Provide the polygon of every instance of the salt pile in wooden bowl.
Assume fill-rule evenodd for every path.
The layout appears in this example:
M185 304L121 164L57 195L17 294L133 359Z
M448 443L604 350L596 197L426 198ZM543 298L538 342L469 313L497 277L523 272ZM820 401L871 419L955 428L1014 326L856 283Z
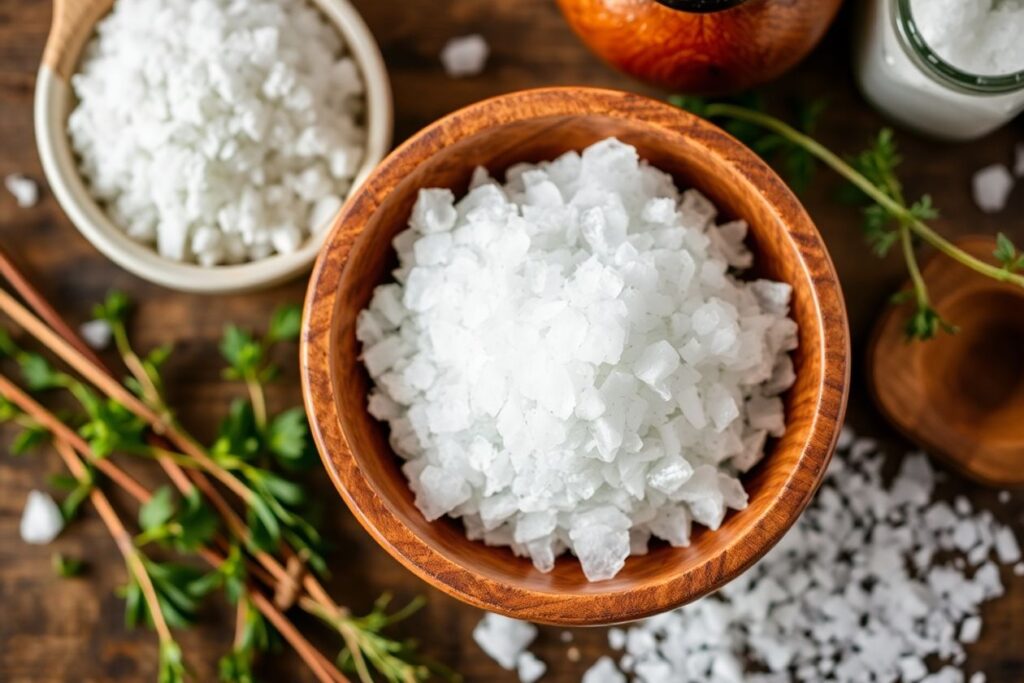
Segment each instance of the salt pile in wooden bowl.
M717 530L729 508L744 509L748 500L738 477L762 458L766 439L785 431L781 394L795 379L788 352L797 346L797 326L788 316L790 285L762 280L742 281L734 274L753 265L742 220L715 225L716 207L693 189L681 193L668 175L640 161L635 148L610 138L547 163L514 165L501 186L478 169L469 193L457 203L449 189L422 190L407 229L393 240L400 264L393 283L380 286L356 326L367 369L376 385L369 398L370 413L390 424L392 448L407 460L403 469L427 519L460 517L469 536L529 556L540 571L550 571L557 556L571 549L591 581L613 578L630 554L643 554L652 535L679 547L688 545L692 521Z

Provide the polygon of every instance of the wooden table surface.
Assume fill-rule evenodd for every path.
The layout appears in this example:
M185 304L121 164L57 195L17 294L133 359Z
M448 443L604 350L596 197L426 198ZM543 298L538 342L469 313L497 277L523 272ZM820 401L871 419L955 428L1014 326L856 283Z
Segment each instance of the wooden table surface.
M18 536L18 522L28 489L45 487L45 477L61 470L55 453L16 458L0 454L0 681L143 681L155 679L155 638L147 631L127 631L122 624L122 602L112 591L124 578L123 565L103 526L91 510L50 547L26 546ZM396 142L445 113L483 97L536 85L590 84L657 93L605 67L579 44L560 18L552 0L447 0L439 5L435 0L354 0L382 46L395 91ZM225 321L259 327L278 303L301 301L303 280L259 294L206 298L175 293L141 282L108 262L78 234L45 188L38 206L20 210L10 195L0 190L0 242L15 255L68 320L77 323L88 319L91 306L111 287L126 290L140 303L131 331L142 348L173 341L178 351L168 370L171 397L186 424L206 438L238 389L218 380L217 338ZM377 547L351 517L322 472L318 469L308 476L327 508L327 535L334 544L332 591L359 611L367 608L376 594L389 589L403 599L425 593L428 606L398 632L420 639L427 652L463 673L468 681L515 680L487 658L470 639L481 613L427 588ZM861 431L877 436L896 453L909 448L878 418L866 389L861 362L873 321L904 277L899 259L876 260L863 245L857 213L834 201L836 181L822 173L803 199L830 246L846 292L855 352L850 422ZM906 160L904 174L909 195L931 192L945 216L935 224L946 234L1006 231L1020 241L1024 236L1024 188L1018 188L1005 212L989 217L975 209L968 190L972 171L993 162L1011 163L1013 143L1024 140L1024 126L1020 120L980 142L955 145L934 143L903 132L899 136ZM32 129L32 101L35 73L48 28L51 4L43 0L0 0L0 176L17 171L42 180ZM850 69L849 12L844 13L823 44L802 66L769 89L772 96L825 96L831 102L819 135L839 151L853 151L885 122L857 94ZM984 669L991 683L1018 683L1024 679L1024 579L1007 575L1008 595L984 607L985 627L981 641L969 647L968 670ZM550 666L545 681L574 681L607 647L604 629L573 631L583 658L571 663L557 629L543 629L535 650ZM199 627L181 636L198 681L215 680L215 662L231 639L231 615L212 609ZM446 79L436 57L447 38L471 32L485 34L493 50L485 75L461 80ZM951 488L992 509L1024 536L1024 493L1005 506L996 504L995 493L953 478ZM300 681L310 679L295 656L286 649L261 664L266 680ZM86 577L70 580L56 579L49 565L54 550L86 559L92 569ZM282 380L274 385L270 401L277 406L298 404L300 394L295 365L290 362ZM314 625L296 617L309 634L320 632ZM315 643L333 647L331 640L315 636Z

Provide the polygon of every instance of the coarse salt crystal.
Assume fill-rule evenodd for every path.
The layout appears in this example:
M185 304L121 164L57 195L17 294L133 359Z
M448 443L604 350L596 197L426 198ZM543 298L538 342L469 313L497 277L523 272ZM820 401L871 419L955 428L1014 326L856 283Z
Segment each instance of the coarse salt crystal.
M717 530L729 509L743 510L748 500L737 476L761 460L768 436L781 436L785 429L784 405L778 397L796 378L786 353L797 344L795 323L787 317L792 288L779 282L738 280L728 269L744 252L745 224L711 225L716 209L694 189L679 193L670 177L640 161L636 148L608 139L550 162L512 166L500 186L484 171L475 172L471 191L458 201L449 189L422 189L410 212L409 229L392 240L400 262L395 282L379 286L355 325L363 361L376 386L370 397L372 414L391 423L393 447L408 460L404 467L422 513L431 520L445 514L462 518L469 534L531 558L538 571L550 571L558 554L573 552L590 581L612 579L631 554L644 554L652 536L678 546L688 545L693 522ZM445 456L468 450L466 458Z
M537 628L530 623L512 619L488 612L473 630L474 641L493 659L505 670L515 670L519 657L537 636Z
M611 658L606 656L600 658L596 663L585 672L580 683L626 683L626 677L620 672Z
M474 34L450 39L442 50L440 58L446 72L450 77L459 78L476 75L482 72L486 63L490 50L489 46L484 37L478 34Z
M533 683L541 678L547 670L547 665L530 652L523 652L518 656L516 667L518 677L521 683Z
M79 328L79 332L82 338L91 349L98 350L105 350L109 345L113 336L113 331L110 325L106 320L100 319L84 322Z
M15 199L19 207L24 208L31 208L37 204L39 196L39 188L35 181L21 174L9 174L4 179L4 183L7 190Z
M687 680L815 683L824 679L847 683L869 680L901 680L907 683L963 683L964 644L976 642L982 633L981 603L1003 593L997 565L986 559L990 550L1014 536L986 511L978 511L965 499L952 505L932 499L933 472L922 453L904 458L898 479L887 488L882 475L883 458L873 441L858 438L848 428L818 495L787 535L763 560L710 597L628 627L608 630L609 646L624 653L617 667L611 658L604 658L588 672L589 681L625 681L624 671L647 683ZM964 523L976 530L976 546L986 550L973 560L961 553L947 560L938 555ZM985 681L983 672L971 674L972 683ZM925 551L924 561L907 561ZM921 485L908 494L907 482ZM751 664L751 673L744 672L744 662ZM1024 575L1024 562L1014 572Z
M254 0L240 4L210 0L128 0L116 2L100 23L71 82L77 104L68 119L68 133L89 191L104 206L114 223L133 239L153 247L165 258L213 267L293 253L327 223L350 188L364 151L364 99L362 78L337 29L306 0Z
M59 535L64 526L64 520L60 509L51 496L44 492L33 490L29 492L20 522L20 534L25 543L42 545L50 543Z
M972 185L974 201L981 210L987 213L997 213L1004 208L1015 181L1009 170L1002 164L994 164L978 170L972 178Z

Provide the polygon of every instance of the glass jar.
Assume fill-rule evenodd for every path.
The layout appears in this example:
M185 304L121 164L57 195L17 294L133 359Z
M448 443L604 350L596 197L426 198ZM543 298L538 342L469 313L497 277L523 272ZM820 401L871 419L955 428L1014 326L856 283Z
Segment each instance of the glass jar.
M929 47L913 19L910 0L870 0L862 3L858 38L856 42L855 67L858 82L867 99L877 108L900 123L934 137L952 140L969 140L985 135L1009 121L1024 109L1024 71L997 75L978 75L965 72L941 58Z

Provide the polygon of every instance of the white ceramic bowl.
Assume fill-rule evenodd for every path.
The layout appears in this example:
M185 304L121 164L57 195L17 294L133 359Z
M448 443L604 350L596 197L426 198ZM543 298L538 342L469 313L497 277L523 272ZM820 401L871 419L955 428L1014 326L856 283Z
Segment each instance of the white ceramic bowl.
M37 78L34 107L35 132L43 169L52 192L74 225L100 252L125 269L142 278L170 288L188 292L213 294L246 291L268 287L309 270L327 234L327 229L315 232L301 248L290 254L276 254L261 260L243 264L206 267L173 261L160 255L151 247L134 241L115 224L90 194L79 172L71 150L66 124L74 103L74 96L68 81L70 73L77 65L83 45L92 36L95 21L78 18L83 26L71 27L69 19L56 17L49 41L60 41L61 45L48 44ZM364 157L349 193L360 185L388 151L392 139L393 109L389 79L378 45L362 18L347 0L311 0L341 33L364 79L366 103L365 121L367 136Z

